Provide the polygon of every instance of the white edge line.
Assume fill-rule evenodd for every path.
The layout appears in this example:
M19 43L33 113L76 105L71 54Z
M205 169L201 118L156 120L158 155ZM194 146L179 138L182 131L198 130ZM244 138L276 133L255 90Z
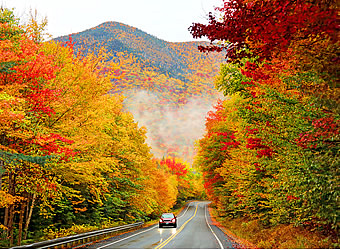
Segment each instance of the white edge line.
M224 249L222 244L218 237L217 236L212 229L208 222L207 217L207 210L208 204L206 204L205 211L205 216L206 222L211 231L217 240L219 244L221 249Z
M117 243L125 240L140 234L144 233L153 229L157 227L157 225L147 230L137 233L122 239L116 241L111 243L97 248L97 249L101 249L106 247ZM184 213L184 214L177 218L183 217L185 213L186 213L188 209L191 204L191 202L187 207L187 208Z

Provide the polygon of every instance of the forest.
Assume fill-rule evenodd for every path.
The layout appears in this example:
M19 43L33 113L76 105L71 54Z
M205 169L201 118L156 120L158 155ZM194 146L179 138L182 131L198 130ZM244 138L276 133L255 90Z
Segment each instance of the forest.
M207 24L194 23L188 29L194 38L207 38L210 42L200 43L168 43L127 25L109 22L80 33L48 41L43 40L46 20L38 21L33 16L23 25L10 9L2 9L0 16L0 247L4 248L137 221L151 221L158 218L160 213L181 207L189 199L205 199L211 201L211 210L219 223L243 233L237 236L248 238L257 248L339 248L339 80L338 2L331 0L233 0L221 0L222 7L217 7L209 13ZM179 130L172 131L170 121L181 122L172 125L187 124ZM214 107L207 112L211 103L219 98Z
M132 114L123 108L124 97L117 93L111 93L113 80L121 77L113 73L121 70L120 64L106 60L111 55L103 49L83 54L75 53L72 38L64 43L52 41L43 42L43 33L45 22L39 22L33 18L25 25L21 25L11 10L3 9L0 18L0 137L0 227L1 247L25 244L34 241L55 238L105 227L110 227L142 220L147 221L158 218L160 213L182 205L188 199L201 198L204 194L200 174L192 169L188 163L178 158L166 156L160 159L154 158L146 141L146 129L135 122Z
M212 200L219 216L226 221L233 219L246 219L248 224L266 229L284 225L302 228L307 231L316 232L324 236L324 244L310 245L299 244L303 248L338 248L339 212L339 96L339 42L338 6L336 1L277 0L271 1L252 1L237 0L224 2L223 6L215 9L215 13L209 13L209 24L194 23L189 29L194 38L207 37L211 42L210 46L200 46L201 52L218 51L226 56L227 62L221 65L220 73L215 82L216 88L230 98L219 102L207 116L205 122L206 132L203 138L197 143L198 153L194 163L202 172L208 199ZM275 235L269 245L257 240L259 248L290 248L289 245L278 245L279 238L285 238Z

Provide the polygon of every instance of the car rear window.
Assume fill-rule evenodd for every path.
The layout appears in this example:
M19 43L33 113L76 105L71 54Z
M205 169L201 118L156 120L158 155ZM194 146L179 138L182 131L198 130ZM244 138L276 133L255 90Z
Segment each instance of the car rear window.
M174 218L174 215L172 214L164 214L163 213L162 218Z

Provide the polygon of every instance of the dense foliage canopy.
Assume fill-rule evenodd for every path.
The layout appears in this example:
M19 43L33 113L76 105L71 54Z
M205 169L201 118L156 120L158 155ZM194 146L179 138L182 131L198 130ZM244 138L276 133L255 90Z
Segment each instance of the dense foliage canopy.
M216 15L209 14L209 24L194 24L189 28L194 37L206 37L212 41L211 45L201 48L202 51L225 51L228 61L221 66L220 74L216 81L216 87L229 97L226 101L220 103L206 117L206 135L197 143L198 153L195 163L203 172L208 197L213 201L221 216L236 218L241 217L259 220L264 225L290 224L319 229L326 234L336 236L339 226L339 211L338 207L339 187L339 93L338 77L339 67L338 60L339 46L338 37L337 5L334 1L282 0L241 0L229 1L225 0L223 7L216 9Z
M106 59L112 55L103 50L75 55L73 38L65 42L42 42L41 33L45 24L33 19L26 25L22 26L9 9L2 9L0 13L0 220L0 235L2 247L22 244L23 240L36 240L64 236L73 232L78 232L81 226L86 230L136 221L158 218L160 213L171 210L175 205L186 199L200 187L199 176L193 174L184 163L180 163L180 175L174 167L178 159L171 160L173 165L162 164L160 160L154 159L146 142L146 128L138 126L131 114L123 109L123 97L118 94L112 94L112 80L120 78L113 73L120 70L120 64Z

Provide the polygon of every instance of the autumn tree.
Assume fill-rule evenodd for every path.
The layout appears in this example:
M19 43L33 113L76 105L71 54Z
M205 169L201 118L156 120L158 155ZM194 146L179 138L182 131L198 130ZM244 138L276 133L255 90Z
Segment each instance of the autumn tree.
M1 91L1 177L3 183L1 192L5 195L6 199L2 202L5 208L4 215L4 230L13 245L14 217L17 209L19 213L19 236L18 241L20 245L23 226L23 218L26 207L28 212L25 230L27 230L35 197L42 189L46 191L43 196L45 198L54 196L55 182L45 165L47 159L52 159L48 154L59 153L56 148L62 149L64 144L70 143L67 139L57 134L42 136L45 132L40 122L56 112L49 106L50 102L58 97L58 90L47 87L47 82L55 77L56 68L52 62L52 58L41 51L41 45L35 43L31 35L26 33L19 25L11 11L4 9L1 13L1 73L0 77ZM47 141L58 141L60 146L46 147Z
M176 206L180 206L188 200L193 199L203 198L204 196L202 180L202 177L199 172L192 167L186 162L182 159L171 156L167 156L159 161L159 165L163 167L168 173L176 179L177 183L177 187L178 193L176 197Z
M114 72L121 69L118 63L107 61L112 56L103 49L85 53L74 51L74 42L71 36L66 43L42 42L41 30L34 21L31 25L19 26L19 22L10 10L1 10L0 49L0 140L0 211L2 239L1 246L7 247L15 244L14 238L19 246L23 238L46 237L61 228L69 228L76 224L100 225L112 226L123 221L127 223L142 219L147 220L164 209L171 209L176 202L177 192L177 179L155 163L146 142L146 130L135 122L131 114L124 111L123 104L124 98L117 94L110 94L113 79L120 78Z
M224 117L230 122L217 127L220 134L235 127L237 145L232 142L227 143L228 156L211 168L214 170L206 180L206 185L213 188L211 194L216 204L222 204L219 208L223 215L248 217L260 219L264 224L273 225L284 223L307 226L317 226L327 233L338 228L338 218L336 197L338 192L334 185L339 174L336 166L339 164L338 144L339 136L339 94L336 58L338 47L337 33L336 4L331 1L324 2L298 1L223 1L223 7L216 9L218 15L209 14L209 24L194 24L189 28L194 37L206 37L212 41L211 46L199 48L203 51L225 51L229 63L223 64L216 82L216 87L231 99L226 101L222 110L231 112ZM213 144L206 135L200 142L198 164L204 169L211 165L203 159L204 154L221 154L222 149L217 147L211 153L206 149ZM207 123L207 132L212 129ZM218 182L213 177L219 174Z

